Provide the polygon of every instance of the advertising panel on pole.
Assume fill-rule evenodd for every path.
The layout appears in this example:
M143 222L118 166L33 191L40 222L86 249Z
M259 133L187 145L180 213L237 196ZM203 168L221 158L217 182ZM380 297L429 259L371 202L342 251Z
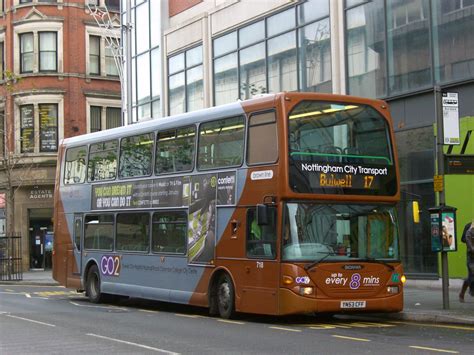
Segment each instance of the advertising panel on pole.
M442 92L443 130L443 143L447 145L460 145L459 113L458 93Z

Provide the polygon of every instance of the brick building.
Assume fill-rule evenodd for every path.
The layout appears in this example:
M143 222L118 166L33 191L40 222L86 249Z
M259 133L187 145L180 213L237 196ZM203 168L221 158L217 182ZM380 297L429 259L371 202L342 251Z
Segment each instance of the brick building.
M105 33L96 23L87 5L108 6L112 20L119 24L119 1L91 0L72 1L64 0L0 0L0 197L6 201L0 215L0 234L13 233L22 234L22 251L23 269L49 267L49 241L53 234L52 225L54 182L58 146L61 139L90 132L122 125L120 81L112 50L106 46ZM13 194L13 198L8 198L9 194Z

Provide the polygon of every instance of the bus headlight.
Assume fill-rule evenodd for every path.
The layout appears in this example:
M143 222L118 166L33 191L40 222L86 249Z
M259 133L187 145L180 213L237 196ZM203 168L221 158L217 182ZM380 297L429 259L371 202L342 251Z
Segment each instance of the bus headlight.
M397 286L388 286L387 289L387 293L391 294L395 294L399 293L399 287Z
M313 294L314 290L313 287L306 286L304 287L300 286L299 291L300 295L304 296L308 296Z
M402 280L400 281L404 284L406 281L406 276L404 275L402 275L400 280Z

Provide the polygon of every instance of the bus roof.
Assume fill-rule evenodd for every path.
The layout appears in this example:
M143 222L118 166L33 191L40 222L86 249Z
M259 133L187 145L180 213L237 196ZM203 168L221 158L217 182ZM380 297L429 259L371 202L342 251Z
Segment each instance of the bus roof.
M250 106L261 103L265 101L273 103L280 99L283 94L286 97L293 97L311 99L311 98L332 101L353 101L361 103L372 104L377 102L384 103L384 101L344 95L317 93L285 92L270 94L262 94L250 99L243 101L240 100L232 103L217 106L171 116L156 118L130 125L110 129L63 139L61 144L68 146L75 146L103 141L105 139L110 140L132 135L147 133L151 131L159 129L164 130L203 122L245 113L244 106Z
M104 138L109 139L119 138L124 136L147 133L158 128L162 129L166 129L188 125L216 119L234 115L240 115L244 113L241 100L232 103L203 109L176 115L152 119L134 124L115 128L97 132L86 134L64 139L61 144L68 146L76 146L82 144L86 144L104 140ZM265 99L271 101L276 99L277 94L269 94L264 97L260 97L248 100L245 102L254 101L261 101Z

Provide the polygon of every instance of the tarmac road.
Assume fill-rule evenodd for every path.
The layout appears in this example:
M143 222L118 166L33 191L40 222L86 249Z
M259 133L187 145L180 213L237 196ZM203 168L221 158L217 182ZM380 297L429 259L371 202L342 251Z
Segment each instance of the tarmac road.
M261 354L270 353L293 354L312 353L362 354L367 353L409 354L442 352L472 354L474 347L474 326L415 322L385 319L381 320L352 317L339 317L325 318L310 316L286 317L272 317L243 314L230 321L209 317L206 309L133 299L113 304L92 304L81 294L58 286L9 284L0 286L0 354L46 354L119 353L255 353Z

